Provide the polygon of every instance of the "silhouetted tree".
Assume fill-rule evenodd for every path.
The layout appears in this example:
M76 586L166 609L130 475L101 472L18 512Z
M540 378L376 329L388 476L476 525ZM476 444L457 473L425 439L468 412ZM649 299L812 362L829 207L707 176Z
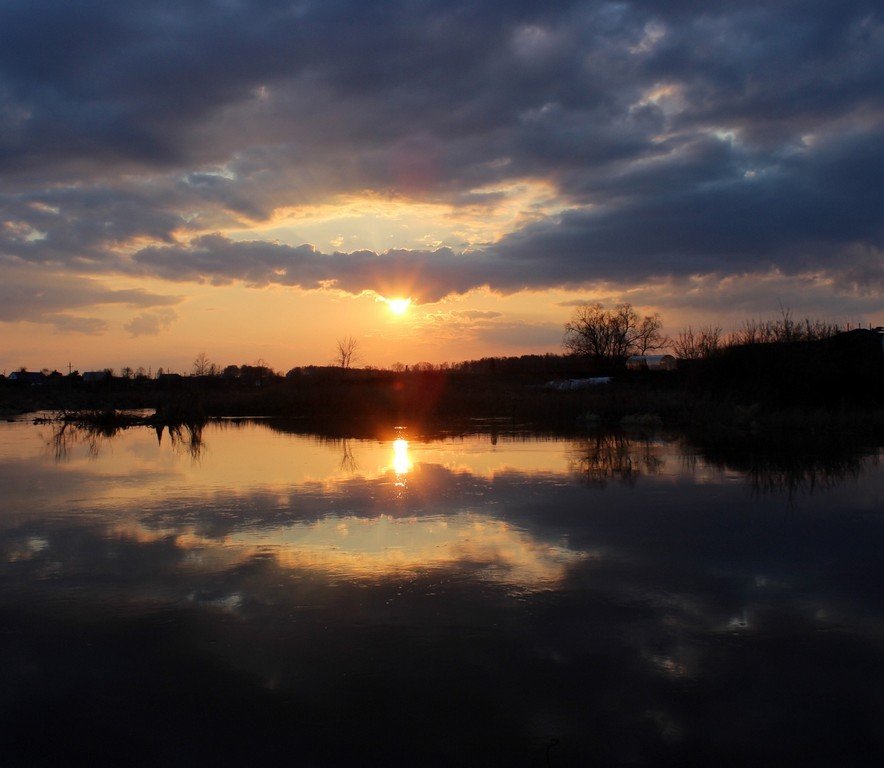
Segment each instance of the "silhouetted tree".
M342 339L337 340L337 353L335 361L338 366L345 369L349 369L358 359L358 342L353 336L347 336Z
M203 376L210 375L215 367L213 363L210 362L205 352L201 352L193 361L192 370L192 376Z
M795 320L790 309L781 307L779 318L766 320L751 319L745 320L742 326L731 334L729 340L729 345L816 341L831 337L844 330L838 323L808 318L801 320Z
M707 359L718 351L723 345L721 328L717 326L704 326L695 331L691 325L678 334L677 338L672 341L673 349L677 356L683 359Z
M630 304L622 303L607 311L601 304L577 306L572 318L565 326L563 345L567 351L609 362L621 361L632 355L643 355L650 351L666 347L670 342L661 332L662 322L658 313L640 318Z

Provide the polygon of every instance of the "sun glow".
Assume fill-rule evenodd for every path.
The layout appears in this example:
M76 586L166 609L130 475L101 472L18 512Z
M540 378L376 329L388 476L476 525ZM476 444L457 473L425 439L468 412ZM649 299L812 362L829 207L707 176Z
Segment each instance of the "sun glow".
M397 299L385 299L386 303L393 314L400 316L406 312L413 301L409 298L399 298Z
M397 476L402 476L407 474L411 470L413 465L409 457L408 451L409 445L408 441L400 438L393 441L393 457L392 468Z

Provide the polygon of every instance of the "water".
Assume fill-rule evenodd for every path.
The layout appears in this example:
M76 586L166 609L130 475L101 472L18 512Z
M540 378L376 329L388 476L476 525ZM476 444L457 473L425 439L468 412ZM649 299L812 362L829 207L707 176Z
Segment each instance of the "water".
M884 549L884 475L877 450L814 461L786 456L779 462L692 448L683 439L613 435L568 440L483 435L427 439L393 428L379 440L329 439L292 433L268 423L211 423L198 439L136 427L106 438L19 421L0 425L0 724L2 764L225 765L879 765L884 752L880 723L884 708Z

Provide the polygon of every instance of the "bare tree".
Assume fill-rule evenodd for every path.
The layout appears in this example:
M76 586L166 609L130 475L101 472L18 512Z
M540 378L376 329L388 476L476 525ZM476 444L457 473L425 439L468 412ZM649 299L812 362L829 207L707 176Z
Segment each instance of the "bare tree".
M790 308L781 306L779 318L766 320L748 319L743 322L742 326L731 334L728 343L733 345L798 342L815 341L831 337L842 331L842 327L837 323L808 318L801 320L794 319Z
M201 352L194 360L192 366L192 376L205 376L210 374L214 366L209 360L205 352Z
M351 336L347 336L336 341L337 353L335 359L336 364L341 368L348 369L359 359L358 349L359 345L357 340Z
M642 354L668 346L670 340L661 333L662 322L658 313L640 318L630 304L622 303L607 311L601 304L577 306L572 318L565 326L563 345L568 352L587 356L610 362L621 361L634 354Z
M661 333L662 321L658 313L643 317L637 325L634 333L629 341L630 349L629 354L633 348L637 354L644 355L651 351L655 351L670 345L670 339ZM631 314L637 317L629 305L624 305L630 308Z
M678 334L677 338L672 341L673 349L678 357L685 359L705 359L711 357L723 346L722 335L722 329L718 326L701 326L698 331L694 331L693 326L689 326Z

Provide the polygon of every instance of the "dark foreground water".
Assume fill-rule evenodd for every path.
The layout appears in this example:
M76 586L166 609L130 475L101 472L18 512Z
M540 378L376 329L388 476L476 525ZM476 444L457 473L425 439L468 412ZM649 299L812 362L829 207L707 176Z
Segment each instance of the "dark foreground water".
M423 441L401 430L382 440L323 440L252 423L210 425L199 442L137 428L104 439L22 422L0 425L0 765L249 765L334 766L881 765L884 754L884 473L878 453L807 463L711 459L677 441L611 435L575 440L475 437Z

